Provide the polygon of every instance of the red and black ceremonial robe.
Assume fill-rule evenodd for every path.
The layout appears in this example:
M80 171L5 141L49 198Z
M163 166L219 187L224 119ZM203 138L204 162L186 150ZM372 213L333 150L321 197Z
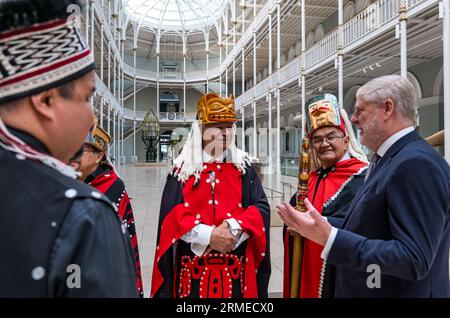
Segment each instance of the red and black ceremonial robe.
M352 158L338 162L335 166L324 169L321 168L310 173L310 177L308 183L308 198L313 205L323 216L327 217L328 222L335 227L339 228L343 221L349 206L358 189L363 184L367 164L355 158ZM323 247L307 239L304 239L303 253L301 275L300 298L328 298L333 297L334 291L334 267L323 262L321 255ZM284 231L284 268L283 291L284 297L290 297L290 287L292 256L293 237L286 231ZM295 194L291 199L290 204L295 207L297 202Z
M161 205L157 243L153 271L151 297L191 298L267 297L270 272L269 237L270 221L269 205L260 181L253 168L248 166L244 175L232 163L206 163L198 181L192 175L185 183L179 182L175 176L169 175L164 189ZM192 253L190 244L180 238L200 223L216 227L229 218L235 218L249 238L231 253L222 254L214 250L200 257Z
M133 249L136 263L137 279L137 286L140 297L143 297L143 287L142 283L139 253L136 231L133 212L130 201L124 183L115 172L113 167L105 162L102 162L94 173L89 176L85 181L87 183L101 192L105 194L118 209L118 213L122 220L126 223Z

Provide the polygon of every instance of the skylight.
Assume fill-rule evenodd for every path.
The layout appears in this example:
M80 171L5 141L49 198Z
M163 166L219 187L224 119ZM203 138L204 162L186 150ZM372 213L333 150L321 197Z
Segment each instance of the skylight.
M126 11L137 24L141 27L147 27L152 29L156 29L174 31L189 31L206 29L213 25L220 17L222 10L229 0L128 0L126 3Z

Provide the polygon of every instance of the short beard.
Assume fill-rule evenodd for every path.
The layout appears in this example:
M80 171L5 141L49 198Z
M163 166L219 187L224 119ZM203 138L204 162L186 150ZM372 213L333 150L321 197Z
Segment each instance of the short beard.
M383 133L384 131L382 123L377 120L376 116L370 124L369 129L370 133L369 134L367 129L368 128L364 129L364 135L362 138L361 143L365 146L367 147L374 152L376 152L379 147L385 139L385 134Z

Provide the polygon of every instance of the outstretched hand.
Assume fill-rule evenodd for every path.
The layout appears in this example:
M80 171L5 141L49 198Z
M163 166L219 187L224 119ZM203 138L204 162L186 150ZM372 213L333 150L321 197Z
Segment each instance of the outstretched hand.
M305 199L306 212L300 212L294 208L288 203L283 203L277 207L277 211L283 221L287 226L289 231L293 231L308 239L320 245L324 246L330 234L332 227L311 204L308 199Z

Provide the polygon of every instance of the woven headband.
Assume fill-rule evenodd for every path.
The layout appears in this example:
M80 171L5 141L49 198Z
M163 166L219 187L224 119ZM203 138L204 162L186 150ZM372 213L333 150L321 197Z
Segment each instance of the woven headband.
M66 83L84 75L94 69L94 60L90 50L83 41L80 34L72 21L60 20L55 20L45 23L35 24L28 28L0 33L0 104L9 101L34 94Z

